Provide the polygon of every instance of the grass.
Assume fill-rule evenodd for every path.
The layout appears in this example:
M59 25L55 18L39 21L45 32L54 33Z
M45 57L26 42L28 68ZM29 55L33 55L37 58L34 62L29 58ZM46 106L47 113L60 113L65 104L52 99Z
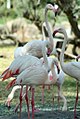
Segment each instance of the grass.
M68 109L71 108L71 109L74 108L74 105L76 93L76 81L72 78L66 75L65 78L65 79L62 89L63 89L63 93L65 96L67 100L68 104ZM14 49L17 47L15 46L10 46L6 47L0 47L0 55L2 55L2 54L6 56L4 58L0 58L0 74L10 65L13 60L14 56L13 57ZM57 107L58 104L56 96L57 94L57 86L51 86L51 90L46 90L45 88L45 107L49 105L50 107L52 104L52 95L53 93L55 98L54 99L54 102L55 100L54 107L58 108ZM3 107L8 95L10 92L12 88L8 90L6 90L6 87L9 82L10 82L10 78L9 80L2 82L0 79L0 107ZM43 109L43 105L41 103L41 88L37 86L35 92L35 98L36 102L35 103L36 105L42 107ZM12 102L12 107L15 107L16 103L17 101L18 103L19 97L19 91L20 90L16 91L14 99ZM63 101L61 99L60 104L61 105L63 105ZM78 106L80 110L80 102L78 105ZM5 114L6 112L6 107L5 109ZM80 90L80 86L79 84L79 88ZM31 98L31 94L30 92L30 96ZM4 111L2 110L1 110L2 112ZM2 109L4 108L0 108ZM80 98L80 95L79 96Z

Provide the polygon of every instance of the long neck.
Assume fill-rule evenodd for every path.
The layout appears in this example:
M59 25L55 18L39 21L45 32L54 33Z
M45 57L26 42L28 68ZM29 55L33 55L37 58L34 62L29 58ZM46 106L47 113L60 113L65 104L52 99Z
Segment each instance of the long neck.
M42 24L42 39L45 40L46 40L44 29L44 24ZM45 22L44 21L44 23L45 23Z
M57 80L57 77L54 65L54 62L52 60L51 66L51 70L54 82L54 84Z
M46 53L46 48L44 43L42 47L42 52L44 61L44 65L47 71L48 71L48 61Z
M16 90L21 88L21 86L14 86L11 92L12 95L13 93L13 96Z
M61 53L60 56L60 63L63 70L64 64L64 54L66 45L68 40L66 31L63 31L64 37L64 41L62 47Z
M45 9L45 20L46 26L48 30L49 39L51 44L53 44L53 39L51 31L48 23L47 17L47 13L48 11L46 7Z

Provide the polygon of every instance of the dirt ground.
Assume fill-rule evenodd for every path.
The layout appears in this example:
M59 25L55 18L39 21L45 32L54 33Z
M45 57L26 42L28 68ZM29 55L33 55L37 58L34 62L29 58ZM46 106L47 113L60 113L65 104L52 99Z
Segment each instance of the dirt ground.
M64 111L66 112L58 111L39 111L41 112L36 112L35 115L35 119L74 119L74 115L73 111ZM15 114L4 116L0 116L0 119L18 119L19 118L19 114L17 113L18 114L13 113ZM26 112L22 112L21 117L21 119L27 119L27 113ZM77 118L75 119L80 119L80 112L77 112ZM30 113L30 118L32 118L31 115Z

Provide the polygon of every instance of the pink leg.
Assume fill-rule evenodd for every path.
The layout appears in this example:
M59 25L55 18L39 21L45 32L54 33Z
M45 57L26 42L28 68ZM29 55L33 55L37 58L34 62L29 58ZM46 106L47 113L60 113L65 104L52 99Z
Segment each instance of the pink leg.
M77 81L76 85L77 87L77 91L76 100L74 108L74 119L78 118L77 117L76 112L76 108L78 101L78 91L79 93L78 86L79 82Z
M29 106L28 93L28 86L26 84L26 93L25 97L27 106L28 114L28 119L30 119L30 115Z
M60 97L59 96L60 86L58 84L58 106L60 109Z
M21 119L21 114L22 102L22 93L23 87L22 85L20 92L20 117Z
M45 86L43 84L42 89L42 104L44 104L44 90Z
M20 103L18 104L17 104L14 110L15 112L16 113L19 107Z
M48 85L48 90L50 90L50 85Z
M32 119L34 119L34 87L32 87L32 99L31 103L32 107Z

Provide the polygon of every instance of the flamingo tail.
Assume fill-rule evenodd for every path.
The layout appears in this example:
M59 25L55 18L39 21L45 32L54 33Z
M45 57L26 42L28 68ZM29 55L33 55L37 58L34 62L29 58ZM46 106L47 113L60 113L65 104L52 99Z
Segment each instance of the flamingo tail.
M7 71L2 75L2 81L3 81L11 77L12 77L13 74L11 70L7 69L9 70L5 70Z
M15 73L11 71L13 70L10 70L9 68L3 72L1 76L3 78L2 81L3 81L11 77L15 77L18 73L19 75L19 70L18 68L15 72Z

